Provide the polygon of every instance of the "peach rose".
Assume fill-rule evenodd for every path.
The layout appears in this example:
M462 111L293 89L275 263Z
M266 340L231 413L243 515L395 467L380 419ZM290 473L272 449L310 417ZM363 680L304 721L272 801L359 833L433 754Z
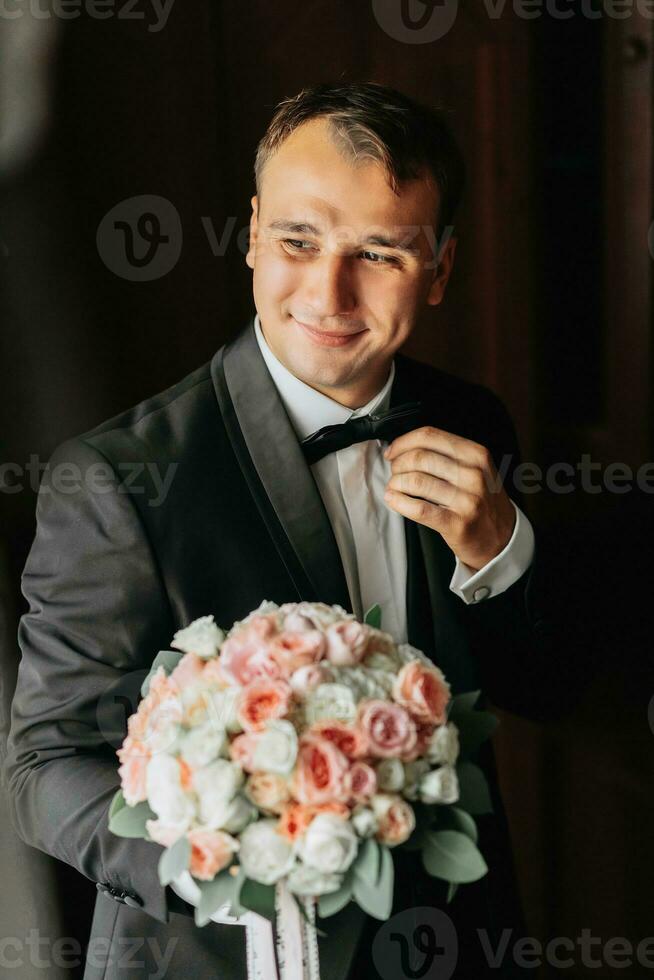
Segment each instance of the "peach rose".
M124 741L122 746L116 753L121 763L118 771L121 781L121 786L126 803L132 806L147 799L146 780L147 765L152 753L144 743L128 735Z
M388 794L376 794L371 801L371 807L378 822L377 838L380 842L392 847L400 844L407 840L415 828L415 817L413 809L399 794Z
M363 730L357 726L336 720L322 719L313 724L309 730L309 734L319 736L333 742L342 753L350 759L360 759L368 753L368 739Z
M324 653L326 643L324 635L319 630L309 630L300 632L285 631L279 634L270 643L270 655L278 665L282 676L288 677L297 669L315 664L320 660Z
M352 666L361 662L366 654L369 638L369 627L354 620L333 623L326 631L327 649L327 658L335 667Z
M234 853L238 848L238 842L228 834L223 831L194 829L188 832L187 836L191 846L190 873L199 880L211 881L218 872L230 864Z
M347 781L348 792L351 799L358 803L366 802L377 791L377 777L374 769L365 762L358 761L353 763L348 772Z
M426 755L433 734L435 730L436 726L432 724L422 724L418 722L416 724L417 735L416 744L412 750L402 754L401 758L403 762L411 762L418 758Z
M260 809L280 814L290 797L290 792L287 780L282 776L278 774L258 771L251 774L245 785L245 795Z
M376 699L361 702L358 711L358 724L368 738L370 755L381 758L398 757L411 752L415 747L417 740L416 725L407 712L399 705Z
M295 694L299 697L304 699L320 684L329 680L330 675L325 667L320 663L303 666L294 671L289 678L289 682Z
M253 732L248 732L236 736L230 743L229 748L229 753L232 760L240 765L243 770L247 772L252 772L254 768L253 758L259 736Z
M170 681L181 688L192 683L200 681L203 677L205 661L192 652L188 652L182 656L170 675Z
M269 617L259 616L253 618L249 623L232 634L222 645L219 657L222 673L231 684L245 685L257 677L275 678L280 675L279 664L271 657L270 642L275 634L275 625Z
M236 713L238 721L245 731L257 731L262 730L268 720L285 717L289 710L293 693L290 686L286 681L279 679L255 679L246 685L241 692L238 699Z
M446 722L446 711L450 696L450 688L441 671L435 666L428 666L415 659L404 665L396 678L393 689L393 696L396 702L404 707L416 721L423 723L440 724Z
M291 802L284 806L277 827L278 832L289 840L294 841L303 835L311 822L319 813L331 813L348 820L350 813L348 806L343 803L331 802L318 805L310 805Z
M305 735L300 741L296 766L292 778L292 791L295 798L301 803L313 805L335 801L344 802L347 797L346 778L349 765L348 760L333 742L319 736Z

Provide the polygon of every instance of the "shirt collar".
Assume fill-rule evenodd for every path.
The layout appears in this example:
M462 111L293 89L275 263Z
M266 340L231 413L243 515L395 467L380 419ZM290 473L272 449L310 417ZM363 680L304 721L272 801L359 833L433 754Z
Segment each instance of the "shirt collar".
M292 424L298 437L302 440L326 425L342 423L350 418L388 409L390 401L390 395L395 373L395 365L392 361L388 378L384 385L376 395L362 407L352 410L306 384L289 371L274 354L263 336L258 313L254 319L255 334L262 355Z

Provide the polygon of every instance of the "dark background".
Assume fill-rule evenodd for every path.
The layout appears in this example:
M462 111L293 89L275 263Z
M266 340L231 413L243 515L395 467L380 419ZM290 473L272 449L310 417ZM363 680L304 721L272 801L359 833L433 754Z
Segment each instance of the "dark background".
M176 1L161 31L149 5L140 2L132 18L106 17L0 19L0 77L4 132L0 140L0 461L24 467L34 455L44 464L57 444L171 384L209 358L252 314L251 273L244 260L256 144L280 99L318 81L377 80L444 108L469 164L469 185L457 225L457 262L444 304L424 316L406 352L497 390L514 416L525 459L543 466L567 460L575 467L585 453L601 465L595 483L611 462L638 468L652 456L652 191L653 21L635 10L620 19L601 13L602 4L560 0L572 17L518 16L508 2L501 17L491 17L483 3L462 5L452 29L430 43L408 43L381 27L372 0ZM570 655L596 656L598 668L574 714L546 727L504 714L496 743L529 929L542 940L579 936L585 927L603 941L626 936L634 945L654 932L651 891L654 805L652 710L653 494L637 490L589 492L579 485L573 493L535 492L527 497L527 511L555 556L551 572L579 613ZM30 929L85 942L96 888L74 871L24 846L11 834L1 799L2 936L26 937ZM157 195L172 203L180 218L179 259L166 275L144 282L112 272L97 236L101 220L115 206L139 195ZM0 636L3 659L3 729L19 656L14 631L23 606L19 578L34 531L35 488L4 469L0 485ZM577 955L574 967L540 976L643 976L648 968L585 968ZM20 979L45 974L26 963Z

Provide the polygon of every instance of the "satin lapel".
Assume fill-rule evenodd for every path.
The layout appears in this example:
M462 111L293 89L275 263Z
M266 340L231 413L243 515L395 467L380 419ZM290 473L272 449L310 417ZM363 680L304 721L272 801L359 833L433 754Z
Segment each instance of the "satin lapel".
M455 563L454 555L438 532L405 518L405 536L407 552L407 571L406 594L407 628L409 642L429 655L445 674L455 694L475 688L477 681L475 665L469 653L466 632L463 621L465 608L462 600L452 592L449 587ZM391 406L422 397L412 380L410 363L399 355L396 359L396 373L390 399ZM439 425L436 406L433 419L429 410L425 424Z
M212 366L214 384L227 432L247 483L270 533L302 599L338 604L351 612L351 603L341 559L328 516L312 473L305 460L296 435L259 349L252 320L238 336L215 356Z

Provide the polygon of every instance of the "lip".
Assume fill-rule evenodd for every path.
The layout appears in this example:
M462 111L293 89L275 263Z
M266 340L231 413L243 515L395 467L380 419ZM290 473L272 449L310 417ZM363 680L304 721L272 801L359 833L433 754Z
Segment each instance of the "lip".
M293 318L296 324L303 329L308 336L315 342L322 346L337 348L344 347L354 342L356 338L361 336L366 330L362 330L352 333L336 333L320 331L316 330L301 322Z

